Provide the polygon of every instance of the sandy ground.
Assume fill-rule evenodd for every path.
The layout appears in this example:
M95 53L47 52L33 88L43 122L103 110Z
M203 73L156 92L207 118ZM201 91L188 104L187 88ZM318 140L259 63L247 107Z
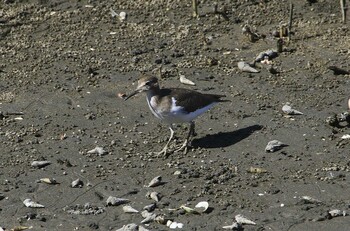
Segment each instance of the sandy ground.
M289 1L271 0L219 1L217 10L225 15L213 13L213 1L200 1L198 18L192 18L191 1L126 1L79 1L57 0L0 1L0 143L1 147L0 178L0 227L9 230L19 226L30 227L34 230L116 230L132 222L150 230L170 230L166 225L154 221L147 224L140 224L143 219L140 213L127 214L123 212L123 205L107 206L107 199L111 196L130 200L128 204L141 212L145 206L155 202L145 195L154 191L162 195L153 212L157 216L184 224L183 230L221 230L235 221L235 216L241 214L257 225L243 225L240 230L339 230L350 230L350 211L349 140L340 138L349 133L349 124L345 122L329 125L326 118L348 111L347 104L349 97L349 75L336 75L327 67L334 66L350 71L350 35L348 25L342 24L339 1L327 0L310 1L295 0L291 40L277 57L271 60L275 73L265 64L257 64L258 73L241 72L236 66L239 61L253 62L260 52L276 48L277 38L271 34L282 25L288 23ZM116 93L132 92L141 73L158 76L162 86L187 88L209 93L224 94L230 102L221 103L196 120L196 136L188 153L173 153L167 158L157 158L154 152L161 150L170 133L167 127L155 118L148 109L144 94L124 102ZM210 207L205 213L193 214L177 208L183 205L193 208L199 201L207 201ZM265 152L266 144L272 140L278 140L288 145L274 152ZM187 125L177 125L175 145L181 144L188 130ZM281 109L287 102L304 115L285 115ZM247 24L253 32L258 34L256 41L251 41L241 30ZM178 71L194 82L196 86L182 85L179 80ZM145 187L155 176L161 176L164 183L156 187ZM23 202L26 198L45 206L44 208L27 208ZM33 161L49 161L50 165L40 168L31 166ZM110 12L112 8L115 13L126 12L127 18L122 22ZM100 154L87 152L100 146L107 152ZM58 184L41 183L42 178L54 178ZM71 188L72 182L78 179L82 181L81 187ZM339 209L339 217L332 217L329 212L335 209Z

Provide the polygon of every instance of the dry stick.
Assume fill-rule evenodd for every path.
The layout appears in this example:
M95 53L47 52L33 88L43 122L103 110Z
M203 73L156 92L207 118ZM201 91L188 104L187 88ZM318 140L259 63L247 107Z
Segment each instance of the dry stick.
M193 17L198 17L198 0L192 0L192 4L193 14L192 13Z
M342 19L343 23L346 23L346 10L347 8L345 6L345 0L340 0L341 11L342 15Z
M290 1L290 5L289 20L288 35L288 43L290 42L291 38L292 21L293 19L293 7L294 7L292 3L292 1Z

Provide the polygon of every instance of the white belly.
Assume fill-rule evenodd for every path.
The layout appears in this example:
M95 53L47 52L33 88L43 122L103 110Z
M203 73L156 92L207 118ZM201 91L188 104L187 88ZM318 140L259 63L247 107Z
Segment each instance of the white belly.
M184 108L180 106L176 106L176 101L173 97L172 100L172 104L170 110L167 108L160 108L156 101L156 97L150 97L146 99L148 100L147 101L150 109L153 114L158 118L169 124L178 123L187 123L192 121L197 117L207 111L216 104L216 102L208 105L193 112L187 113L182 109Z

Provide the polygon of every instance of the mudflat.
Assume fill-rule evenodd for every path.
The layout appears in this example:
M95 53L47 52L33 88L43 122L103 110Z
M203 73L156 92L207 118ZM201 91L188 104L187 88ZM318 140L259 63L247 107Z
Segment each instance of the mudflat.
M240 224L237 230L308 230L312 231L349 230L350 182L349 140L344 135L350 134L348 121L340 121L349 111L348 106L350 79L348 74L334 72L333 66L349 72L350 48L349 25L343 23L339 1L323 0L313 1L293 0L293 18L291 31L282 34L280 28L288 28L290 1L262 0L217 1L199 1L198 17L192 17L192 1L128 1L6 0L0 2L0 144L1 149L0 174L0 227L7 230L30 228L34 230L118 230L132 223L150 230L170 230L165 222L169 220L183 224L182 230L222 230L235 222L235 216L240 214L256 225ZM171 153L168 158L156 157L155 152L160 151L170 135L168 127L152 115L142 93L126 101L117 96L132 92L141 73L157 76L162 87L180 87L213 94L223 94L230 102L220 103L196 120L196 134L187 153ZM279 37L283 43L283 47L276 57L252 63L261 52L276 50ZM181 145L189 129L187 124L176 125L176 138L170 148ZM143 207L155 203L155 208L151 212L160 220L141 223ZM193 208L200 201L209 202L209 208L203 213L186 212L186 207ZM267 153L264 148L271 140L277 140L286 145ZM236 64L241 61L251 64L258 73L242 72ZM289 116L281 108L287 104L303 114ZM112 205L107 203L108 198L121 198L126 200L124 204ZM195 86L182 84L179 80L179 73L194 82ZM148 187L150 180L160 175L162 183L154 187ZM123 208L127 204L139 213L124 213ZM146 196L152 192L158 192L158 201ZM35 204L23 203L27 199ZM243 33L248 28L252 34ZM43 208L35 207L39 203Z

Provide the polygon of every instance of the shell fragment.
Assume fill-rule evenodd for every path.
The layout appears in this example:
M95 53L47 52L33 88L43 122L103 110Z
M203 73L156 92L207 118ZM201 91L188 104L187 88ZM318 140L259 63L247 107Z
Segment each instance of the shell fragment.
M31 164L32 167L42 168L46 166L51 164L51 162L49 161L33 161Z
M293 109L290 105L287 104L283 106L282 109L283 112L288 115L303 115L303 113L297 110Z
M128 203L129 201L128 199L113 197L114 196L109 196L106 202L107 206L117 206L119 205Z
M121 228L116 230L117 231L137 231L139 230L139 226L133 223L125 225Z
M142 224L149 223L155 220L157 216L156 214L147 212L148 211L142 211L141 214L144 219L144 220L141 221Z
M146 197L151 199L157 202L159 202L161 198L161 195L157 192L148 192L146 195Z
M342 211L338 209L334 209L332 210L331 210L327 213L329 213L331 217L346 216L347 216L347 212L346 211Z
M266 152L274 152L280 149L285 146L287 146L287 145L277 140L273 140L269 142L268 143L265 149Z
M26 207L33 208L44 208L45 206L35 202L30 199L25 199L23 202Z
M197 211L191 208L184 205L181 205L180 208L181 209L185 211L187 213L197 213Z
M183 226L183 223L179 223L174 221L173 222L169 220L167 223L167 226L171 229L181 228L179 229L183 228L184 224Z
M206 201L202 201L196 204L198 205L195 206L195 210L200 213L203 213L207 211L209 207L209 203Z
M241 230L242 228L242 227L239 223L235 222L233 224L228 226L224 226L222 227L223 229L236 230Z
M242 225L246 224L249 225L256 225L256 223L248 219L242 215L240 214L236 215L235 218L236 222Z
M97 155L102 156L108 153L109 152L105 151L102 147L96 147L93 149L88 151L87 153L90 154L99 154Z
M71 187L74 188L79 188L83 187L84 184L83 181L78 178L79 179L74 180L71 184Z
M163 184L162 179L162 177L160 176L156 176L158 177L153 178L148 185L148 187L155 187L160 185Z
M38 181L42 183L53 184L60 184L53 178L42 178Z
M180 82L187 85L193 85L191 86L197 85L195 83L185 77L186 76L181 74L179 75L180 77Z
M123 207L123 211L126 213L138 213L139 211L135 209L128 205L124 206Z

